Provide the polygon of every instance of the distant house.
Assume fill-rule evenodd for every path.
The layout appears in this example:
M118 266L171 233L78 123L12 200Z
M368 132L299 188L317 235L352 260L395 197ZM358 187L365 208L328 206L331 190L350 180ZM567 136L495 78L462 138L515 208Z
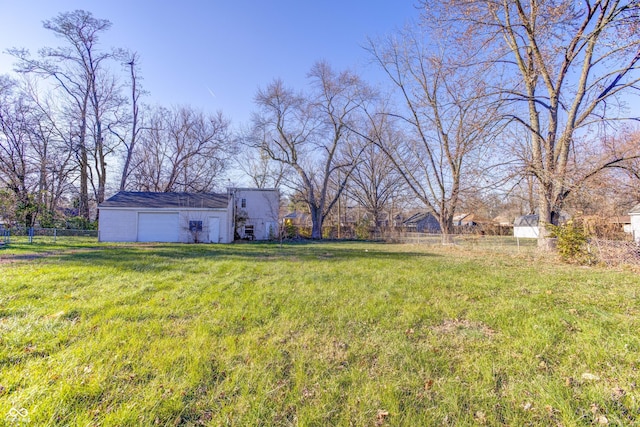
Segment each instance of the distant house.
M297 211L288 214L283 217L283 219L285 226L311 227L311 219L309 214L304 213Z
M514 237L525 238L538 238L540 234L540 230L538 225L539 221L539 215L535 214L531 214L525 215L516 218L513 225L514 227ZM560 215L559 222L561 223L565 222L569 219L569 215L563 212Z
M453 218L453 225L458 227L471 226L477 225L477 224L474 220L474 215L469 213L463 213L461 214L455 215Z
M438 221L433 214L429 213L421 212L423 213L417 213L403 221L402 224L403 228L407 231L427 233L440 233L441 231L440 225Z
M501 214L493 218L492 222L496 225L499 226L506 227L510 227L514 225L513 217L511 217L505 214Z
M632 232L634 240L638 243L640 243L640 203L635 206L629 211L631 232Z
M609 223L616 228L624 232L625 233L632 234L633 230L631 222L631 218L630 214L625 216L616 216L609 218Z
M524 215L516 218L513 225L514 227L514 237L523 238L539 238L539 226L538 228L539 216L536 214L531 214L529 215Z
M237 212L242 211L242 231L243 235L252 234L254 239L263 240L276 230L279 200L278 192L274 190L240 189L230 189L227 193L129 192L119 192L99 205L99 241L108 242L141 242L228 243L234 241L234 230L237 224Z

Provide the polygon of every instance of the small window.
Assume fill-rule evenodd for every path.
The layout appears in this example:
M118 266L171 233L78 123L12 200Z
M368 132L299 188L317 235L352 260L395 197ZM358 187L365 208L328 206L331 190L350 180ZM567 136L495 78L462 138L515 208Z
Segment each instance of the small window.
M252 225L245 225L245 237L250 240L253 240L255 236L254 235L254 226Z
M189 221L189 230L192 232L198 232L203 230L203 221Z
M242 208L246 208L246 198L242 198L241 201L241 206Z

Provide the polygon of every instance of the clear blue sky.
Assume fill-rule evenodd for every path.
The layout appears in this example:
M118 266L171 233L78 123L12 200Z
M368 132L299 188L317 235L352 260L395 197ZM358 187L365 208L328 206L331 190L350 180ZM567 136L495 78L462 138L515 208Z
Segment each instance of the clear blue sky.
M369 58L362 47L368 37L383 36L418 16L414 0L325 0L321 1L299 0L183 0L179 1L123 0L99 1L51 0L0 0L1 19L0 32L0 74L10 73L14 59L3 52L9 47L26 47L34 55L41 46L58 46L62 42L42 27L42 21L55 17L58 13L78 9L90 10L95 17L110 20L113 25L102 41L103 47L123 47L138 52L141 57L141 72L144 88L150 92L145 102L167 106L188 104L209 111L221 110L236 126L247 121L253 108L253 98L258 88L263 87L275 78L282 78L287 85L302 89L305 84L306 74L316 60L326 60L337 70L349 68L360 73L373 83L379 76L368 63Z

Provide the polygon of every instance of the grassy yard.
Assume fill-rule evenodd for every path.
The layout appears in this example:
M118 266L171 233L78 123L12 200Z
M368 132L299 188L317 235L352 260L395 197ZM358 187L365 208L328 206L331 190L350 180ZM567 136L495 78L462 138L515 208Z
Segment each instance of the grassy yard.
M0 250L0 340L0 424L49 426L206 425L263 426L280 425L322 426L437 425L640 425L640 277L633 272L567 266L527 254L511 255L483 250L363 243L254 244L234 245L106 245L86 243L52 246L16 245Z

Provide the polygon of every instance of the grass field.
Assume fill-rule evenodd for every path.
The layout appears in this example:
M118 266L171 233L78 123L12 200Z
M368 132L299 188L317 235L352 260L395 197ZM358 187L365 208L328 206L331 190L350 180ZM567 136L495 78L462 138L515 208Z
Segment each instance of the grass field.
M365 243L248 244L234 245L105 245L85 242L53 245L13 245L0 251L0 424L49 426L222 425L246 426L297 425L305 426L550 425L640 425L640 277L634 272L570 266L529 254L511 255L483 250Z

